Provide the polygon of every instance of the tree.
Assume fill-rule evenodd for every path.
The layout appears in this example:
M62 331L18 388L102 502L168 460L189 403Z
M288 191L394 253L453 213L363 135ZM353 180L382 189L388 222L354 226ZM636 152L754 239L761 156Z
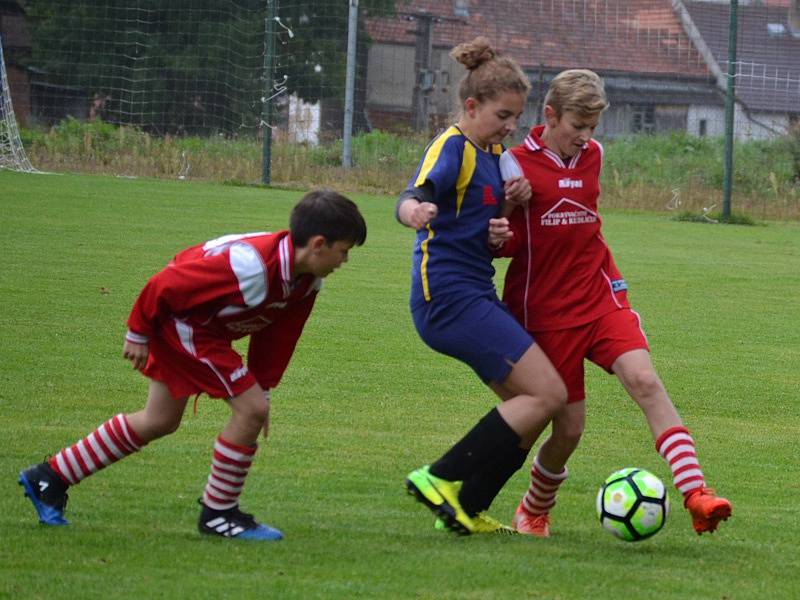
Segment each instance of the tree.
M257 127L262 110L265 20L268 0L46 0L28 0L26 7L31 21L35 47L30 62L46 84L75 88L85 95L87 105L106 121L135 125L159 133L232 133ZM312 103L323 97L343 97L346 51L348 3L343 0L308 2L283 0L278 2L280 25L276 27L277 72L286 76L286 91ZM362 0L362 14L387 14L394 10L394 0Z

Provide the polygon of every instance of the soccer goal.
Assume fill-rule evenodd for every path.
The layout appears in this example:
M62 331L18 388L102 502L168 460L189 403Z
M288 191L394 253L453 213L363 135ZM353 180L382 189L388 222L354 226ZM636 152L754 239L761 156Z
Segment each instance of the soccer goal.
M25 153L20 137L13 108L7 77L3 52L2 38L0 38L0 169L6 169L25 172L38 172L31 164Z

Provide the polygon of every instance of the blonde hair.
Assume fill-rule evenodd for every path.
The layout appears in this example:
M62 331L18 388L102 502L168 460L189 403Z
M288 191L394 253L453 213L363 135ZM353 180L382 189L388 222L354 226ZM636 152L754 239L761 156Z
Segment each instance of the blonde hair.
M568 110L582 116L593 116L602 112L608 108L609 104L606 96L602 79L593 71L586 69L569 69L561 72L552 80L545 98L544 104L552 107L559 118Z
M492 47L488 39L480 35L470 42L460 44L453 48L450 54L452 58L463 65L467 69L467 73L461 80L459 86L459 98L462 104L470 97L482 102L488 99L494 99L502 92L518 92L527 96L531 87L528 79L516 61L512 58L499 55Z

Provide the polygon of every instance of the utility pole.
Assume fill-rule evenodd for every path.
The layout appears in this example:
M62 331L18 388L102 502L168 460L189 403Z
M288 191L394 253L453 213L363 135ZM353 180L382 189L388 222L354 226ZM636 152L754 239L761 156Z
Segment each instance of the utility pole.
M417 24L415 33L417 37L415 47L414 71L416 75L412 101L413 127L416 132L427 130L429 123L430 101L430 95L434 87L435 79L432 62L433 56L433 28L435 23L440 22L442 18L423 13L416 13L407 17L410 20L415 20Z

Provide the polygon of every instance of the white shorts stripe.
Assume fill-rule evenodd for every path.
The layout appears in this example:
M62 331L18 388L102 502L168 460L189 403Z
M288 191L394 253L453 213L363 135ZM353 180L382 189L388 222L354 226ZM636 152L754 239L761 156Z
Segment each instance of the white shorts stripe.
M193 328L187 323L178 319L174 319L175 327L182 345L187 352L192 356L196 356L196 350L193 339Z
M200 358L200 361L206 364L213 372L217 377L222 384L226 391L229 397L233 397L234 394L227 381L221 374L217 368L213 365L209 359L205 358Z

